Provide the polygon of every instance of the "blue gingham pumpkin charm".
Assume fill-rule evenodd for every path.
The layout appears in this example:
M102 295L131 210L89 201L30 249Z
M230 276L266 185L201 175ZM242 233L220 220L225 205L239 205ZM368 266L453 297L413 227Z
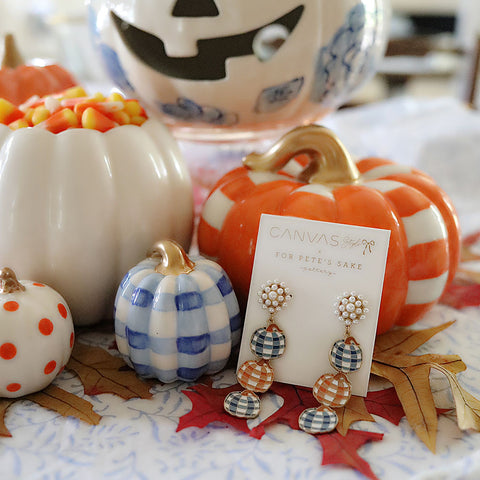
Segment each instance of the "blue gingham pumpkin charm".
M242 391L235 391L228 394L224 401L224 409L230 414L239 418L255 418L259 415L260 409L260 400L256 394L248 390Z
M299 427L304 431L308 433L314 434L327 433L333 431L336 427L338 423L338 417L334 410L326 406L321 406L317 408L309 408L304 410L299 417Z
M119 287L115 301L115 330L117 347L124 358L141 376L154 377L165 383L179 380L194 381L203 375L216 373L224 368L232 350L240 341L242 324L237 300L228 277L218 264L200 257L190 259L180 245L172 241L163 241L156 244L149 253L147 258L134 267L126 274Z
M356 340L352 337L347 337L349 338L337 340L332 347L330 354L330 364L337 370L344 373L350 373L356 371L361 368L362 360L362 351L360 346Z
M251 351L257 356L263 359L267 360L279 358L284 353L286 345L286 339L283 331L274 324L270 324L267 328L263 327L257 329L253 334L250 343Z

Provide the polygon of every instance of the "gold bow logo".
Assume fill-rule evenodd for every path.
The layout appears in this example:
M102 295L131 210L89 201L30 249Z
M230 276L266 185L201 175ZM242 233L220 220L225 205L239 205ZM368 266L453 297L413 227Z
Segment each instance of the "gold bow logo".
M368 250L368 253L372 253L372 247L376 246L375 245L375 241L373 240L368 241L365 239L362 240L362 245L364 246L363 255L367 255L366 254Z

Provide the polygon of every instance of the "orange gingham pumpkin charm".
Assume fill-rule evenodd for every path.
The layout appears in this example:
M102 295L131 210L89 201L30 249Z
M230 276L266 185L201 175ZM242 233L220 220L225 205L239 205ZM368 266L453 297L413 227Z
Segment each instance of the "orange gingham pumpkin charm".
M245 389L259 393L265 393L270 387L274 380L274 372L268 361L262 360L255 361L254 359L243 363L236 374L239 382Z
M459 257L459 230L457 217L449 198L427 175L415 169L376 158L364 159L355 164L336 136L326 128L310 125L292 130L263 155L251 154L246 157L243 166L228 173L218 181L204 205L198 229L198 240L200 251L218 262L225 270L231 280L240 303L245 302L248 295L260 217L264 213L390 230L390 239L377 332L383 333L395 325L409 325L420 319L437 301L455 274ZM308 159L307 165L300 165L300 159ZM371 246L365 244L366 254Z
M317 380L313 386L313 394L319 403L334 408L339 408L344 406L348 401L351 395L351 385L344 373L337 373L336 375L328 373L323 375Z

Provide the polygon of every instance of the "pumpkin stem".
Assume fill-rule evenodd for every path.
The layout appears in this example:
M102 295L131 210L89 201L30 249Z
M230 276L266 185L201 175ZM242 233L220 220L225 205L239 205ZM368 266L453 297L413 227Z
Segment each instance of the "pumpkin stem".
M307 155L311 161L302 174L302 179L309 183L330 184L351 184L357 182L360 176L358 169L346 149L334 133L327 128L317 125L308 125L296 128L286 134L264 154L253 153L248 155L243 161L244 165L252 170L276 172L283 168L291 159L301 154Z
M4 269L0 269L0 294L7 294L19 291L25 291L25 287L18 281L14 272L14 271L7 267L2 268Z
M193 271L195 267L195 263L190 259L183 248L176 242L170 240L158 241L148 252L146 256L157 259L161 262L155 267L155 271L164 275L174 275L187 274Z
M2 62L2 68L8 67L9 68L15 68L25 63L16 45L14 37L12 34L9 33L4 36L4 52Z

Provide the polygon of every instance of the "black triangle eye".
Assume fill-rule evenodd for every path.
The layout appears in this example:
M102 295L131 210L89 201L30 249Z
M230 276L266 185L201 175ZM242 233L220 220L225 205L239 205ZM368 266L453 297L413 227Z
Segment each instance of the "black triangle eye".
M172 13L172 17L214 17L219 15L219 12L214 0L177 0L173 8Z

